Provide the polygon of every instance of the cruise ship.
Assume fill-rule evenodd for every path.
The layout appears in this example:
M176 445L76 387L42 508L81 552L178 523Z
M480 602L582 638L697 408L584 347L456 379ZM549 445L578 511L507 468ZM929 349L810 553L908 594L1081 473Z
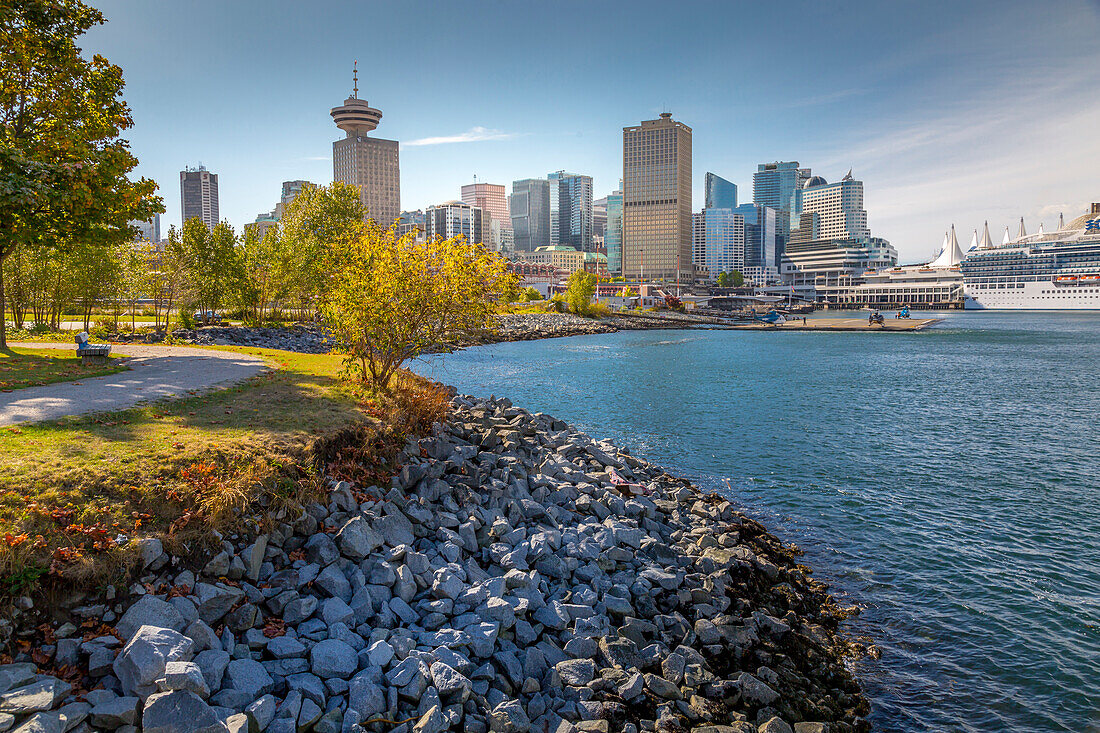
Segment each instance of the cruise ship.
M1092 203L1090 212L1065 225L1060 215L1058 231L1046 233L1041 225L1037 233L1028 236L1022 218L1017 238L1010 238L1007 227L1001 245L995 247L990 240L987 224L980 240L967 253L960 266L964 285L964 308L969 309L1063 310L1100 310L1100 203Z

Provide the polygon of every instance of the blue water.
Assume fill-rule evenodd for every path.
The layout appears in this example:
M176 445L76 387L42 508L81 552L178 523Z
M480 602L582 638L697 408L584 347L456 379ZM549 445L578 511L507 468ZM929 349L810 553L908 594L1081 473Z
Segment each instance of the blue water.
M553 414L598 437L608 437L708 488L725 490L784 539L806 549L806 561L843 601L865 609L847 628L853 636L870 637L882 650L881 660L863 659L854 666L872 701L872 722L882 731L1100 731L1100 352L1100 314L954 313L933 330L915 334L685 331L646 331L478 347L422 363L416 369L470 394L507 396L520 406Z

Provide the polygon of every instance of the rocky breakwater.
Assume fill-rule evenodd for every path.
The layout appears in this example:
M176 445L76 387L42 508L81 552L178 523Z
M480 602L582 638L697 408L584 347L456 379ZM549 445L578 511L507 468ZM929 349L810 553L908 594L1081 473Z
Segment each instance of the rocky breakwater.
M502 314L497 317L498 331L486 342L517 341L579 335L609 333L615 332L620 329L614 324L601 319L585 318L571 314L547 313L531 313L529 314Z
M596 442L554 418L514 408L509 402L456 397L449 421L404 448L401 471L386 488L333 483L326 502L309 505L299 516L276 516L264 534L228 539L197 573L184 569L152 539L141 545L145 575L131 592L149 589L133 604L113 600L76 609L77 617L116 620L111 633L77 635L73 623L56 630L52 664L79 671L63 680L39 674L26 654L0 669L0 730L239 731L350 733L363 730L407 733L569 731L736 733L810 733L866 730L867 703L844 666L838 619L824 590L777 540L719 496L705 494L607 442Z
M247 346L317 354L330 352L334 342L327 331L320 327L297 325L286 327L209 326L196 329L174 329L171 334L173 340L196 345L224 345ZM163 343L166 339L166 333L159 331L134 334L125 332L107 335L107 340L116 343Z

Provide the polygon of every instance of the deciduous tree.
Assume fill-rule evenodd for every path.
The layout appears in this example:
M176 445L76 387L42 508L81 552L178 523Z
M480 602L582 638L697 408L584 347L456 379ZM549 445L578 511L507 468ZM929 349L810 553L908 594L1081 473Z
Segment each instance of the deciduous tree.
M570 277L567 283L566 300L570 310L579 315L589 314L592 296L595 292L597 281L595 275L584 271L575 271Z
M98 55L85 59L75 41L91 27L104 21L101 12L78 0L0 0L0 312L4 311L3 263L20 247L38 244L53 246L78 246L86 242L120 241L130 236L128 220L145 220L164 208L155 194L156 184L148 180L131 181L129 175L138 162L119 133L133 125L129 110L122 98L123 81L121 69ZM6 345L5 329L0 328L0 348Z
M395 371L405 362L446 343L476 338L489 328L495 299L510 286L515 276L507 272L505 259L480 244L470 244L462 237L418 242L414 231L398 238L394 228L383 229L373 221L367 223L358 236L334 242L326 262L332 274L325 289L322 311L326 321L346 352L348 369L355 377L379 391L386 390Z

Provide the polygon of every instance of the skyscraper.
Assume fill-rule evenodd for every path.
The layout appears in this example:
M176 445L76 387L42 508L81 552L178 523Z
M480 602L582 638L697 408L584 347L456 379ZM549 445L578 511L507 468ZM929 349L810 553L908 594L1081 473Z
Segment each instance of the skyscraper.
M705 177L705 208L722 208L733 209L737 207L737 185L713 173L708 172Z
M758 169L753 178L753 202L757 205L767 205L779 211L791 212L792 200L795 191L801 189L806 180L811 177L811 168L800 168L797 161L791 162L778 162L758 165Z
M572 247L580 251L594 251L592 240L592 177L559 171L547 175L550 186L551 243Z
M357 98L357 69L354 76L353 94L340 106L331 109L330 113L337 126L346 133L345 138L333 142L333 160L334 180L357 186L368 218L372 218L381 225L388 226L400 215L400 186L398 141L370 138L366 135L378 127L382 114L380 110L370 107L367 101Z
M660 118L623 129L624 212L623 217L623 273L626 278L664 279L690 282L693 278L691 188L692 158L692 128L672 119L671 113L661 113Z
M513 192L509 199L510 213L514 235L514 246L516 252L532 252L540 246L551 246L550 197L550 182L545 179L522 179L513 182Z
M218 174L210 173L203 165L188 167L180 172L181 202L182 223L192 218L198 218L211 230L220 220L219 210L218 181Z
M759 164L753 180L753 203L759 206L768 206L777 211L777 245L781 254L784 250L792 229L798 227L797 216L794 212L796 196L811 175L811 168L800 168L798 161L789 161L766 164Z
M607 221L604 238L604 243L608 260L608 266L609 274L613 276L620 276L622 272L622 251L623 195L621 190L617 190L607 196Z
M501 251L505 249L505 240L512 238L505 233L512 228L511 216L505 186L496 184L482 183L474 183L461 186L461 197L463 202L482 209L491 217L489 229L492 231L491 242L487 242L494 250Z

